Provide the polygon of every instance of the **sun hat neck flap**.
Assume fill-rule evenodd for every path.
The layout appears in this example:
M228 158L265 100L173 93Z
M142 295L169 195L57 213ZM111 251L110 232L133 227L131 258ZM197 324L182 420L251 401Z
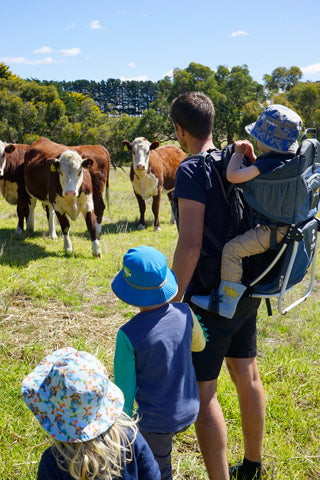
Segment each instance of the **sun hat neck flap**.
M145 246L138 246L140 247L130 249L123 257L123 267L112 282L112 288L114 292L120 299L129 304L140 307L157 306L169 301L177 294L177 283L175 275L167 266L166 256L153 247Z
M289 108L283 105L274 104L269 106L262 112L257 121L245 127L246 131L262 144L273 151L281 153L296 153L298 146L298 139L302 126L302 121L299 115Z
M112 426L123 410L124 398L121 390L109 380L106 369L96 357L84 351L78 351L70 346L59 350L45 357L40 363L24 380L21 387L23 398L27 405L34 414L42 427L55 439L66 442L82 442L90 440L105 432Z

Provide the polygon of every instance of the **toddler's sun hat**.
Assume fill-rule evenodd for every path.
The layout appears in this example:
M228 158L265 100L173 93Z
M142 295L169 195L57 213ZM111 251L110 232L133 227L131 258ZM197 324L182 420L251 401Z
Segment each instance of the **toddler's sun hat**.
M42 427L55 439L65 442L82 442L90 440L105 432L112 426L123 410L124 398L121 390L109 380L107 372L102 363L94 356L84 351L78 351L71 347L66 347L47 355L31 373L23 380L21 389L23 398L27 405L34 414Z
M274 104L269 106L262 112L257 121L245 127L245 130L257 140L268 148L279 153L296 153L298 146L298 139L302 126L302 121L299 115L289 108L283 105Z
M153 247L147 246L140 246L135 248L131 248L123 257L123 267L113 280L112 284L112 288L114 292L120 299L129 304L140 307L157 306L169 301L177 294L177 282L174 272L167 267L167 261L165 255Z

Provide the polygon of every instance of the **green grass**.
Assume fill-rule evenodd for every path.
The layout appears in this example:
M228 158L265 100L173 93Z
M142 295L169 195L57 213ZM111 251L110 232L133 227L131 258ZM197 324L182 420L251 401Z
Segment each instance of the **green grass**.
M37 422L22 400L20 392L21 381L46 353L66 345L86 350L98 356L107 367L111 376L116 333L119 327L136 313L136 309L121 302L111 293L110 282L121 267L123 254L131 247L144 244L155 246L167 256L170 266L177 239L176 227L170 224L170 209L168 199L163 196L160 215L162 232L154 232L150 201L147 206L147 229L137 232L138 208L129 180L128 173L119 169L110 173L110 211L105 211L101 239L102 259L92 258L91 243L82 217L71 223L71 237L74 253L68 256L63 254L63 240L60 234L56 242L47 238L47 226L44 212L39 203L36 208L35 233L18 236L14 234L17 222L15 208L0 198L0 351L0 476L1 480L35 479L38 460L48 441ZM282 480L315 480L320 478L320 338L319 329L320 307L319 295L320 287L318 265L316 282L311 298L284 316L278 314L273 303L274 316L268 317L263 302L259 310L258 327L259 367L267 398L267 411L264 453L264 478ZM237 395L224 366L219 381L219 396L228 427L229 461L234 463L242 459L243 447ZM206 473L197 443L194 428L188 430L174 439L173 465L176 479L207 479Z

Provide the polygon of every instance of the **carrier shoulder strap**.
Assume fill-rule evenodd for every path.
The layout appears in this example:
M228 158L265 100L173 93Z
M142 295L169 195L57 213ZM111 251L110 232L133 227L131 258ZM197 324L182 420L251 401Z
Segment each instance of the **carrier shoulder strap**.
M243 217L243 201L241 197L239 188L227 181L226 176L226 168L234 150L233 143L223 148L220 155L216 154L217 150L211 149L197 155L193 155L193 158L199 158L206 180L205 186L207 191L213 188L211 179L206 167L206 165L209 161L219 184L225 201L229 205L231 212L231 218L228 238L230 239L239 233L239 226L240 222ZM219 241L213 231L206 226L204 226L204 235L221 255L224 245L225 244ZM209 255L202 249L201 254L204 255Z
M221 158L214 154L219 150L214 149L210 149L202 153L196 155L192 155L193 158L197 158L201 161L201 166L205 176L205 186L206 190L212 189L212 182L210 176L207 171L206 167L206 163L210 162L220 186L224 198L227 203L230 204L228 198L227 191L224 180L222 174L222 162ZM221 253L224 245L220 242L212 231L206 226L204 226L204 234L205 236L217 250L217 251ZM206 256L207 254L202 247L201 255Z

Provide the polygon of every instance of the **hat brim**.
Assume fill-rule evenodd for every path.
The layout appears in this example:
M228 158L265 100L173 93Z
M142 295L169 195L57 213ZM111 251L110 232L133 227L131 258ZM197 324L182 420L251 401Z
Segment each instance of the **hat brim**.
M97 437L108 430L122 413L124 404L124 397L123 393L119 387L109 381L108 390L101 407L98 412L98 420L90 423L84 427L78 437L74 438L73 442L83 442L91 440ZM68 441L57 437L57 434L55 438L62 441Z
M292 142L286 141L288 140L279 139L263 131L263 130L256 126L256 122L253 123L246 126L245 127L246 132L252 136L262 144L269 149L278 153L296 153L299 145L298 141Z
M139 307L145 307L162 305L164 303L168 302L174 298L178 290L177 281L174 272L168 268L167 269L166 280L164 285L160 287L149 288L145 288L136 287L126 281L123 269L117 274L112 283L112 289L116 296L118 296L123 301L131 305Z

